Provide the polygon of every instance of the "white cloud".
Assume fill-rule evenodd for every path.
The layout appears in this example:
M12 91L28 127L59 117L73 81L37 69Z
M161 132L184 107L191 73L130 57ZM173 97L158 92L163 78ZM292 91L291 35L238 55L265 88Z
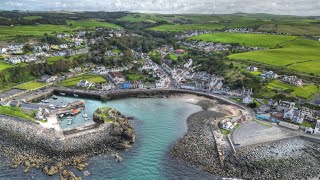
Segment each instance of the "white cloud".
M174 0L176 1L168 0L49 0L0 0L1 4L0 9L9 10L17 9L24 10L60 10L83 11L126 11L143 12L166 13L212 13L213 7L215 13L223 14L239 12L254 13L286 14L295 15L311 15L320 16L320 0L245 0Z

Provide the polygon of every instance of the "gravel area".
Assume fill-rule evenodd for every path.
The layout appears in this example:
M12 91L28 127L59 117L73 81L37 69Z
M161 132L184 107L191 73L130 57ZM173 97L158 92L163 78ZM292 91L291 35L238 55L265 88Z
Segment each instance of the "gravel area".
M257 122L245 122L247 123L243 123L240 127L235 130L232 136L235 144L240 144L239 147L249 146L252 145L269 142L275 141L292 137L297 135L281 129L282 128L274 127L270 127L266 125L263 125Z

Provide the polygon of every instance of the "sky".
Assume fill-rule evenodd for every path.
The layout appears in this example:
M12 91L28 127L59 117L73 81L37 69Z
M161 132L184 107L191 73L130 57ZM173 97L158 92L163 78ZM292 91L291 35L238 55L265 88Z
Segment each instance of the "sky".
M212 14L213 11L216 14L228 14L240 12L249 13L260 13L277 14L288 15L311 16L320 16L320 0L0 0L0 10L15 10L46 11L58 11L62 10L73 11L126 11L146 13L181 14Z

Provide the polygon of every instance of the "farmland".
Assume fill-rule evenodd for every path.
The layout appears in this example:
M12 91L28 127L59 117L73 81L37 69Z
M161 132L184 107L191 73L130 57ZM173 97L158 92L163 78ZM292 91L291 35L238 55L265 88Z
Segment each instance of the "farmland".
M270 65L280 67L284 67L290 69L295 70L299 72L310 74L320 75L320 69L318 68L320 63L320 42L312 40L307 40L297 36L272 35L258 34L251 34L229 33L217 33L213 34L206 34L190 38L190 40L197 40L217 42L226 43L238 43L244 46L255 47L259 47L272 48L263 50L230 55L228 58L238 60L243 60L256 62L262 64Z
M32 90L40 88L46 86L46 84L44 83L42 83L34 81L29 81L31 82L26 82L28 83L21 84L15 87L15 88L27 90Z
M23 19L30 20L35 20L40 19L43 17L41 16L27 16L23 17Z
M219 24L215 24L211 23L212 24L169 24L156 26L148 29L148 30L159 31L169 31L176 32L188 30L219 30L224 28L224 26Z
M69 21L67 22L69 26L72 26L86 28L97 28L95 27L109 28L119 29L123 28L115 24L106 22L102 22L94 20L85 20L83 21Z
M37 37L41 36L45 33L49 34L58 33L68 33L79 30L84 29L99 27L110 28L121 28L121 27L111 23L94 21L95 20L88 20L84 21L68 21L68 23L72 24L72 26L64 25L53 25L45 24L30 26L24 26L20 25L14 26L2 26L0 29L0 40L8 40L16 38L18 36L22 36Z
M68 79L64 81L61 85L67 87L71 87L75 86L82 80L86 80L93 83L102 83L106 82L106 79L103 77L98 75L94 75L86 74L88 75L83 75Z
M134 14L130 15L124 16L116 20L118 20L118 21L135 22L141 22L152 23L156 23L158 21L164 21L165 19L154 15L144 14Z
M302 87L299 87L288 84L283 83L277 80L273 80L267 85L267 89L271 91L275 90L278 92L290 92L289 94L293 96L295 96L306 99L310 99L316 95L319 91L319 89L318 85L310 84L312 85L306 85Z
M320 75L320 70L317 68L320 63L320 52L319 50L320 46L320 42L309 40L305 40L300 38L293 41L289 42L283 44L283 48L275 49L271 49L259 51L250 52L230 55L229 58L234 59L239 59L252 61L270 65L289 68L300 72L307 73L312 73L316 75Z
M211 42L230 43L238 43L244 46L253 47L260 47L273 48L277 46L277 45L287 41L293 40L297 38L296 36L273 35L257 34L250 34L230 33L216 33L214 34L205 34L197 36L190 38L190 40L194 40Z

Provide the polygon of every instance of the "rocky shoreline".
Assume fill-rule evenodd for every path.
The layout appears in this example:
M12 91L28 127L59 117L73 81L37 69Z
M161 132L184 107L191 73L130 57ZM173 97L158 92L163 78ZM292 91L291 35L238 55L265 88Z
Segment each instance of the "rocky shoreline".
M27 172L32 168L40 169L46 174L50 176L60 173L61 179L82 179L75 176L72 172L65 169L65 167L70 166L77 168L78 170L82 170L87 166L86 162L89 157L101 154L108 154L115 153L117 150L129 148L131 143L133 143L135 138L135 133L129 120L119 113L118 116L113 119L114 123L101 123L96 129L83 133L64 136L60 133L52 129L46 129L37 124L16 118L1 116L0 119L0 153L11 160L11 167L16 168L20 166L24 166L24 171Z
M220 113L209 111L202 111L192 115L187 119L188 131L173 147L171 153L173 157L184 161L191 165L198 167L215 175L218 175L222 177L252 179L309 179L317 177L320 175L320 146L319 142L314 142L304 138L294 138L266 144L240 148L237 151L235 155L228 148L224 148L224 159L222 167L218 156L216 142L212 136L210 124L213 118L218 118L223 115Z

